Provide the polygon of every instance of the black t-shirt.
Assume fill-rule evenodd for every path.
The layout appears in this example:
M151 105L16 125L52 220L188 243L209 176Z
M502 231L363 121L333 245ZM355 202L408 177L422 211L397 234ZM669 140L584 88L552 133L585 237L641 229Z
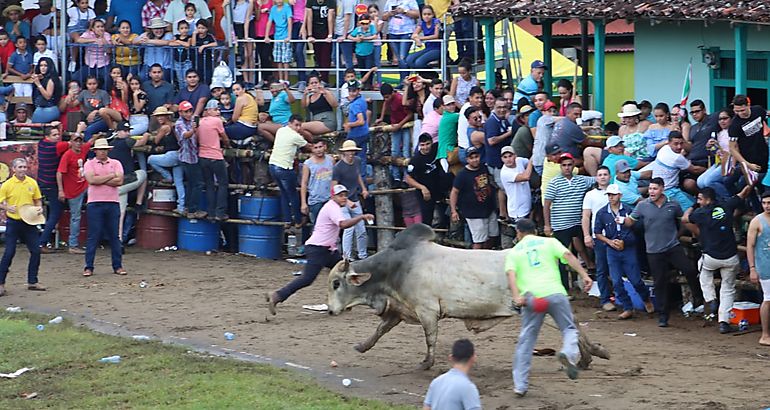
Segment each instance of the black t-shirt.
M132 154L132 148L137 141L129 137L127 138L115 138L112 142L113 147L109 152L108 157L117 160L121 163L125 175L133 174L135 170L134 161Z
M173 56L175 61L180 62L189 61L189 47L177 46L174 51ZM189 35L183 37L178 34L174 36L176 40L185 41L189 41L190 37Z
M359 200L359 195L362 191L358 179L360 175L361 165L361 159L358 157L354 157L353 164L349 164L342 160L341 160L334 166L333 171L332 179L338 183L344 186L348 189L348 200L355 202Z
M719 129L718 124L718 113L714 113L709 115L702 121L696 124L692 125L690 132L690 139L692 144L692 148L687 157L690 161L695 162L698 166L708 162L709 153L706 147L708 141L711 137L712 133L718 133Z
M735 116L728 131L729 135L731 141L737 141L740 152L745 160L753 164L761 166L761 173L767 172L768 158L768 146L764 138L764 124L766 121L766 112L761 106L751 106L751 114L749 118L745 119Z
M314 0L308 0L306 4L306 8L311 9L313 22L312 31L312 36L317 39L322 39L327 37L333 29L333 27L329 27L328 20L328 16L329 10L336 10L336 0L328 0L324 1Z
M716 259L728 259L737 254L737 246L735 236L733 230L733 212L741 204L742 200L738 196L734 196L726 201L695 209L689 217L690 222L694 223L699 227L700 231L699 239L704 253Z
M437 200L445 198L447 193L446 189L447 187L443 182L445 179L445 174L438 160L436 160L437 148L437 144L433 144L429 153L424 156L418 149L414 154L410 160L408 168L408 174L419 183L427 187L431 194L432 199Z
M453 187L459 189L458 202L457 206L463 217L473 219L488 218L495 208L496 198L495 191L492 185L493 178L489 173L486 166L482 166L476 170L470 170L466 167L462 169L454 179Z
M196 39L195 52L199 59L205 59L207 64L210 64L213 51L212 48L208 48L204 49L203 54L197 51L200 46L206 45L217 42L211 33L207 33L206 35L202 37L198 34L196 34Z

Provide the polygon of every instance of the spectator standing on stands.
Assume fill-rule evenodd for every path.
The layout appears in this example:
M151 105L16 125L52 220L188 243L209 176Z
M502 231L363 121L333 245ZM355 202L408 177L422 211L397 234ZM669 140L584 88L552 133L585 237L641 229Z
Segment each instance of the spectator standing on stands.
M324 69L329 69L331 66L331 44L335 23L335 10L337 6L337 0L307 0L306 7L305 27L307 41L313 44L314 56L318 67ZM329 84L329 71L325 70L320 70L320 77L325 83Z
M31 36L35 37L40 35L50 27L56 13L52 11L53 1L51 0L38 0L39 7L38 14L31 19Z
M446 173L439 163L437 157L437 146L426 132L419 136L418 149L412 157L407 168L407 173L404 179L408 186L418 189L420 209L423 223L433 227L434 214L437 207L440 215L437 227L446 228L449 224L446 215L447 205L446 201L448 184L448 179Z
M293 28L293 21L292 10L289 5L282 0L274 0L274 4L270 10L266 31L269 32L271 27L275 27L273 51L273 60L277 65L278 70L277 78L288 87L289 84L289 75L288 71L292 58L293 51L290 41ZM263 41L268 42L272 42L271 38L266 34Z
M516 120L518 127L515 132L511 145L516 153L518 157L530 159L533 153L534 139L532 129L528 124L534 110L531 106L525 105L520 108L516 114Z
M678 220L683 214L681 206L675 201L668 198L664 193L665 183L662 178L653 178L650 183L649 190L649 198L640 202L629 217L624 219L616 219L618 223L622 222L628 227L639 221L643 224L649 266L655 281L654 285L656 298L660 307L658 327L668 327L669 314L670 310L669 293L671 278L671 268L681 271L685 276L692 292L693 306L697 307L703 304L703 296L700 284L697 277L697 271L691 260L687 257L678 239Z
M611 301L612 291L609 279L609 270L607 262L607 247L604 242L595 240L594 228L596 221L598 211L603 208L608 204L608 198L606 190L610 182L610 173L607 167L602 166L598 170L595 179L598 187L587 192L583 200L581 222L583 234L583 241L586 247L594 249L596 272L596 278L600 294L600 303L604 311L615 311L616 307Z
M297 190L297 175L294 165L297 150L308 145L308 141L299 134L302 126L302 118L294 113L289 119L288 124L278 129L269 161L269 172L273 179L277 182L281 196L282 221L293 223L297 229L301 226L300 202Z
M716 192L711 188L703 188L697 196L697 205L688 209L682 218L682 223L693 224L697 227L695 231L701 245L702 255L698 263L700 270L700 282L704 298L704 318L708 321L713 321L714 317L718 312L719 331L723 334L729 333L734 330L729 324L729 317L735 297L735 281L737 273L741 270L740 263L737 253L737 245L733 228L733 215L735 210L743 204L745 199L753 189L749 184L739 194L721 202L717 202ZM713 280L715 272L719 272L721 279L719 301L717 297Z
M178 21L185 19L186 15L185 10L187 4L193 4L195 7L195 13L194 17L198 19L208 20L212 17L208 7L204 0L172 0L167 7L164 17L164 21L168 23L174 29ZM174 34L178 34L176 31Z
M479 109L479 113L481 116L481 124L483 124L485 120L484 113L480 110L484 101L484 91L479 87L473 87L469 93L468 101L462 105L459 112L460 116L458 122L457 134L459 150L459 157L461 162L465 163L466 149L473 145L471 142L468 130L469 128L469 122L465 112L471 107L475 107Z
M432 137L434 143L438 143L438 136L440 123L443 112L443 102L441 98L435 98L431 104L431 110L423 119L421 131L428 134Z
M58 128L51 128L43 139L39 141L37 153L38 157L38 164L37 181L42 194L46 199L48 209L46 221L44 229L40 236L39 245L43 253L50 253L48 246L53 230L58 222L63 210L63 202L59 200L58 189L56 179L56 173L59 166L61 157L69 148L69 143L61 140L61 134Z
M295 0L292 6L292 21L291 40L303 40L291 44L294 60L296 64L298 78L298 82L295 86L301 93L307 85L307 74L304 68L306 67L305 54L305 47L307 39L307 32L305 24L306 10L307 0Z
M210 96L210 91L208 85L201 83L201 78L199 72L194 69L190 69L185 73L186 83L186 87L181 87L174 103L181 105L182 102L187 101L193 105L193 116L200 116Z
M211 100L207 103L204 115L197 127L197 132L199 152L199 161L202 171L204 184L206 188L206 195L208 212L199 211L217 220L227 220L227 189L228 179L227 170L222 147L229 147L229 141L225 131L219 111L219 106L215 100Z
M151 67L158 64L162 67L165 80L171 81L172 56L173 52L167 47L174 39L172 34L166 32L166 23L160 18L154 18L146 28L147 31L139 36L134 43L149 46L144 48L143 66L141 70L140 78L146 78Z
M369 14L364 14L358 22L358 26L346 37L351 41L355 42L355 52L357 60L356 68L364 70L370 70L376 66L375 58L379 57L375 55L375 49L374 42L377 38L377 31L371 20ZM367 88L371 88L372 79L370 75L365 82Z
M763 301L760 308L760 317L762 329L762 335L758 344L765 346L770 346L770 192L764 192L761 198L761 205L763 212L754 217L750 223L748 231L746 251L750 272L750 280L754 283L760 282L763 293Z
M7 72L7 64L10 57L15 51L15 47L14 42L10 40L8 33L4 31L0 31L0 71L3 73Z
M177 208L173 211L179 215L186 215L185 204L186 204L184 180L184 172L178 157L179 144L174 132L174 127L170 122L172 113L164 107L159 107L151 114L156 117L161 125L156 134L154 141L155 145L163 147L163 153L150 155L148 159L148 164L157 172L162 176L162 182L167 183L173 183L175 187L177 196ZM180 117L184 114L192 118L193 105L187 101L182 101L178 106ZM171 167L171 172L167 169Z
M217 46L217 42L213 35L210 33L208 20L198 20L195 24L196 31L191 40L191 50L196 56L194 62L194 66L201 76L202 84L210 84L212 78L214 66L214 55L211 49ZM202 111L196 115L202 115Z
M515 130L508 121L507 116L510 109L505 99L501 97L495 99L494 108L484 126L484 132L485 136L484 145L484 153L485 161L491 175L493 175L495 184L498 188L498 208L502 210L506 207L506 193L504 189L500 175L503 164L501 157L501 151L503 147L510 146L513 140L513 135Z
M31 78L33 74L33 53L28 48L28 41L26 37L17 37L15 40L16 51L9 57L6 71L8 75L14 75L19 77L23 80L27 80ZM31 83L13 83L14 89L14 95L17 97L32 97L33 88Z
M582 106L576 102L568 104L567 110L567 114L562 120L557 122L554 126L553 132L547 143L558 144L565 153L570 153L575 159L576 166L579 166L583 164L581 143L585 140L586 136L582 129L577 124L577 119L581 118L582 110ZM536 134L536 138L541 136Z
M183 171L185 186L184 190L185 202L187 210L186 217L193 219L197 219L205 217L205 212L199 209L201 202L200 197L203 186L203 179L200 165L198 159L198 144L197 127L201 118L193 116L191 110L180 110L179 117L174 126L174 131L179 148L177 152L177 156L179 163Z
M333 168L332 186L340 184L346 187L348 194L349 205L343 209L343 215L350 219L358 217L363 214L360 197L364 199L369 198L369 193L364 182L362 172L365 168L360 157L356 156L356 152L361 150L353 140L346 140L339 150L341 158ZM346 259L352 260L353 240L355 235L358 259L363 260L368 256L367 249L367 235L363 220L358 222L346 228L343 234L342 244L343 254Z
M536 60L531 63L531 69L530 74L521 81L517 86L513 103L517 106L529 105L531 106L535 104L532 99L538 91L542 89L541 85L545 72L549 68L540 60ZM550 88L552 84L548 84L547 87Z
M390 121L387 123L392 126L391 139L391 157L411 158L411 128L402 128L413 116L411 112L401 103L403 99L401 94L394 90L390 84L383 84L381 88L381 93L383 97L383 101L381 113L375 124L385 125L385 117L386 111L390 113ZM390 170L394 186L400 186L403 182L404 167L400 167L395 165L391 165Z
M345 41L348 34L354 30L356 26L355 21L355 12L356 0L337 0L337 5L335 14L336 18L335 22L334 37L337 42L337 46L340 50L339 54L343 60L339 62L344 63L345 69L350 69L354 68L353 51L353 42ZM338 71L336 76L339 87L340 79L344 77L340 73L341 67L337 67Z
M499 229L495 207L495 191L492 181L493 177L489 174L488 169L481 164L481 156L479 150L475 147L470 147L467 151L467 164L457 175L453 183L453 187L450 193L450 205L452 222L459 222L461 211L471 233L473 249L481 249L490 248L490 239L499 236Z
M80 233L80 223L82 207L88 184L84 176L83 166L91 146L90 142L84 143L82 134L78 132L70 137L70 149L62 155L56 175L58 190L58 197L61 202L67 201L69 206L70 214L70 232L68 240L69 253L74 254L82 254L86 253L79 247L78 237ZM82 125L79 124L78 129L82 129Z
M434 379L430 385L423 404L423 410L459 409L464 410L478 410L482 408L478 390L475 385L469 378L469 374L477 359L472 342L467 339L461 339L454 342L449 360L453 363L452 369Z
M359 149L357 155L360 158L361 174L365 174L365 169L367 154L368 143L370 138L369 131L369 121L367 104L364 98L360 94L361 84L356 80L351 80L346 83L348 87L348 111L347 122L343 125L343 129L348 133L347 138L355 142Z
M141 34L143 31L142 27L147 27L142 24L142 11L147 3L145 0L118 0L120 1L111 2L110 8L107 14L106 29L111 32L115 32L116 23L120 24L123 21L127 21L130 25L132 34Z
M305 160L303 164L302 171L300 192L301 208L301 213L308 216L312 224L315 224L318 214L323 206L330 198L332 175L334 166L333 157L327 154L327 141L323 139L318 139L311 144L311 157Z
M164 20L168 8L172 0L147 0L141 11L142 27L149 27L151 24L151 20L157 18ZM167 27L171 27L169 23L165 22Z
M533 166L531 161L526 158L518 157L513 148L508 146L502 148L501 155L504 165L500 173L501 183L502 181L501 189L505 190L507 198L506 206L500 208L502 219L507 219L511 222L515 222L520 219L529 218L532 210L532 201L530 183Z
M399 69L404 71L399 71L401 83L407 77L409 65L408 67L407 59L412 43L411 38L415 31L417 26L417 21L420 17L419 6L415 0L387 0L385 4L384 11L382 19L388 22L388 40L398 40L391 43L390 47L394 50L394 58L397 58Z
M719 112L709 115L702 100L696 99L690 105L690 114L695 122L691 127L689 133L689 139L692 146L688 154L688 159L695 165L706 167L710 166L709 156L710 156L708 144L714 133L719 133L720 129L718 121L719 116Z
M87 161L83 168L85 178L88 182L88 204L87 208L88 224L88 239L83 276L89 276L93 274L96 249L102 239L106 236L110 244L113 274L126 275L127 271L122 267L122 247L120 242L118 229L120 216L119 195L119 188L123 183L123 170L120 161L108 158L108 153L111 148L105 138L95 141L93 148L96 157Z

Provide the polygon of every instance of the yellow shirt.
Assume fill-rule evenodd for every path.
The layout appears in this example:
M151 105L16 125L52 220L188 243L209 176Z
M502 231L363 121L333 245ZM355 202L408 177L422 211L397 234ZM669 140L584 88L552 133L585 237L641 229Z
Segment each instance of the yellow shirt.
M34 205L34 200L40 200L42 196L36 181L27 175L22 181L15 176L12 176L0 186L0 203L6 202L8 206L14 206L17 210L24 205ZM11 213L6 211L7 216L15 220L20 220L21 218L18 212Z
M425 3L433 8L436 16L444 25L444 15L446 14L446 24L453 24L453 19L451 14L447 14L447 12L451 4L451 0L426 0Z
M132 66L140 64L140 60L139 49L135 47L130 48L125 46L116 46L114 51L117 64L125 66ZM129 40L132 41L137 37L137 34L133 33L129 36ZM117 33L112 36L113 45L116 41L119 37Z
M543 165L543 173L541 179L541 192L544 194L549 184L552 179L561 174L560 165L559 163L554 163L546 159ZM573 171L573 175L576 175L578 171L576 167ZM541 200L544 205L545 197L546 196L542 195Z
M247 93L243 95L248 96L249 100L247 104L243 106L240 117L239 118L239 122L243 122L249 125L256 125L258 122L258 105L254 97Z
M288 126L284 126L277 131L272 152L269 159L269 164L277 166L284 169L292 169L295 156L298 148L305 146L307 142L302 136Z

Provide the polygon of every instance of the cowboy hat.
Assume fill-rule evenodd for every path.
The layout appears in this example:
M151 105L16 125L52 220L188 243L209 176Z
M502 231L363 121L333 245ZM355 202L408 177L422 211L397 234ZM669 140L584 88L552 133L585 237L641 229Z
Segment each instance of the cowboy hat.
M346 140L342 145L342 146L339 150L340 152L353 151L359 151L362 149L358 147L357 146L354 140Z
M109 143L104 139L99 139L94 142L94 144L91 148L92 150L105 149L112 149L113 147L109 145Z
M167 26L167 24L163 19L159 18L153 18L149 21L149 25L145 28L152 29L161 28L165 29Z
M152 116L154 116L173 115L173 112L169 111L165 106L159 106L153 111Z
M640 111L636 104L625 104L627 105L623 105L621 112L617 114L619 118L632 117L637 116L641 114L641 109Z
M10 13L10 12L15 11L20 13L24 13L24 10L21 6L17 5L11 5L7 7L2 11L3 16L7 18Z
M29 204L20 206L18 213L24 222L30 225L40 225L45 224L46 220L45 216L42 213L42 208L40 207Z

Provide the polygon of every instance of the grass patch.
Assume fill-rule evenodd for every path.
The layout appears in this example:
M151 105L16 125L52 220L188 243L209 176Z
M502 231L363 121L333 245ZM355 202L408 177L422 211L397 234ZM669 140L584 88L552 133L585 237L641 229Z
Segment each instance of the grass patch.
M187 408L211 409L218 408L277 409L388 409L396 407L381 402L344 397L323 388L310 378L270 366L191 354L181 347L164 345L158 342L138 342L128 339L104 335L75 327L66 322L49 326L42 316L23 314L0 314L0 372L9 373L23 367L32 367L36 369L15 379L0 379L0 409L27 409L44 407L90 409L123 408ZM121 355L120 364L100 363L99 358L113 355ZM26 400L20 394L38 392L38 398ZM45 330L37 331L36 323L46 323Z

